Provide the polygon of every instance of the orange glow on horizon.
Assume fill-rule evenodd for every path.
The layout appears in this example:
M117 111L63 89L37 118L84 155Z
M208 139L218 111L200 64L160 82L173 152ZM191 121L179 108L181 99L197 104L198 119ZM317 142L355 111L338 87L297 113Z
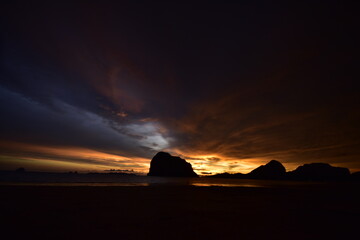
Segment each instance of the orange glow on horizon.
M185 159L186 161L191 163L195 172L200 175L205 175L222 173L226 172L231 173L247 173L258 167L266 163L273 159L263 158L245 158L243 159L231 158L215 153L202 154L200 153L193 155L187 152L184 152L178 149L173 151L174 155L178 155Z
M77 147L56 146L43 146L25 143L13 142L8 142L0 141L0 147L14 151L16 156L23 159L43 161L48 160L49 165L54 165L55 162L59 167L64 168L62 166L74 164L81 166L82 170L86 166L88 170L103 170L113 168L125 170L132 170L143 173L149 169L150 160L145 158L131 157L127 157L115 154L106 153L90 149ZM16 153L21 150L24 153ZM11 156L14 156L12 152Z
M145 175L149 170L151 158L127 157L121 155L108 153L86 148L61 146L45 146L25 143L0 141L0 149L5 149L9 152L8 156L19 159L30 160L37 166L48 167L56 170L56 168L63 170L68 169L68 171L102 171L108 169L132 170ZM205 175L222 173L226 172L231 173L247 173L256 168L269 162L272 159L258 158L235 159L223 156L215 153L203 154L198 153L194 155L176 149L175 151L169 151L172 155L184 158L187 162L191 163L194 170L198 175ZM2 154L3 161L7 154Z

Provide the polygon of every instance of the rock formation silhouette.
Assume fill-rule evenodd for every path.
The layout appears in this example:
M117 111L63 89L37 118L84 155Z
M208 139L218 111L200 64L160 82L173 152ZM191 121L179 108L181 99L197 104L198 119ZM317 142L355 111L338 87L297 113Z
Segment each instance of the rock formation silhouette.
M228 173L223 173L210 176L208 177L219 178L228 178L251 179L258 179L281 180L291 180L314 181L341 181L345 180L360 181L360 172L350 173L349 169L340 167L334 167L326 163L315 163L307 164L300 166L295 170L290 172L286 172L286 170L282 164L275 160L273 160L268 163L257 168L247 174L235 173L232 174Z
M183 159L179 157L172 156L168 153L164 152L158 152L152 159L150 165L150 169L148 175L149 176L175 177L198 177L198 176L193 170L191 164L187 162Z
M296 170L293 171L288 173L288 177L289 179L298 180L346 180L350 178L350 173L349 169L340 167L334 167L329 164L325 163L313 163L309 164L304 164L303 166L299 166Z
M285 167L278 161L274 160L271 160L270 162L265 165L261 165L261 166L253 170L249 173L247 175L248 178L259 179L282 179L285 177L286 171Z

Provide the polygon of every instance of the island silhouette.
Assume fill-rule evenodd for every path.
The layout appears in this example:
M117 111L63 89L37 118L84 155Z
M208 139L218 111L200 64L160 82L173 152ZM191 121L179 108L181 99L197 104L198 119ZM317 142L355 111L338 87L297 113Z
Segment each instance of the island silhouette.
M218 178L227 178L250 179L277 180L292 180L315 181L321 181L328 180L332 181L351 180L359 180L359 172L352 173L351 175L349 169L341 167L334 167L327 163L315 163L305 164L296 168L295 170L287 172L282 163L276 160L272 160L264 165L262 165L246 174L238 173L222 173L209 176L207 177ZM184 159L177 156L173 156L165 152L158 152L151 160L148 176L169 177L199 177L194 171L191 164Z
M164 152L158 152L152 159L150 165L148 176L174 177L198 177L198 175L194 172L191 164L187 162L183 159L182 158L173 156L168 153Z

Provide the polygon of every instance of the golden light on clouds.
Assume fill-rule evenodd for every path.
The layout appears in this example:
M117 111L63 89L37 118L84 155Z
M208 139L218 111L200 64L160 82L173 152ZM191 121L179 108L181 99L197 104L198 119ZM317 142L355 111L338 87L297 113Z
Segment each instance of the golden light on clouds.
M197 160L197 159L186 160L191 163L194 169L198 174L202 175L222 173L226 172L231 173L247 173L254 169L260 165L265 164L263 160L255 159L232 159L220 158L220 160L215 160L211 158L205 158Z
M174 151L173 155L178 155L185 159L186 161L191 163L195 172L200 175L205 175L221 173L227 172L230 173L247 173L261 165L263 165L272 160L267 158L245 158L241 159L235 158L231 158L224 156L220 154L213 153L209 154L200 154L192 155L187 152L183 152L178 149Z
M6 148L9 154L2 154L9 157L7 158L2 157L1 161L6 161L6 159L17 159L17 164L29 164L33 166L36 165L36 168L51 168L56 165L59 170L70 170L97 171L113 168L128 170L133 170L137 172L146 172L149 167L149 159L136 157L136 158L127 157L115 154L106 153L90 149L76 147L58 146L43 146L32 144L13 142L6 142L2 141L0 144L0 148Z

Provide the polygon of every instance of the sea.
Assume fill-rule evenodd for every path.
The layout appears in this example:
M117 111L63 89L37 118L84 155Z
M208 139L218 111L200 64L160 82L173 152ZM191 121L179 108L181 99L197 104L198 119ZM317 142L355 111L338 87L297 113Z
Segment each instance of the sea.
M132 175L102 174L85 174L63 173L54 173L32 172L18 173L10 171L0 171L0 185L22 185L45 186L90 186L94 187L109 186L149 186L183 186L206 187L268 187L291 187L307 185L317 185L326 184L323 182L310 182L288 181L258 180L254 179L237 179L215 178L204 177L192 178L170 177L156 177Z

